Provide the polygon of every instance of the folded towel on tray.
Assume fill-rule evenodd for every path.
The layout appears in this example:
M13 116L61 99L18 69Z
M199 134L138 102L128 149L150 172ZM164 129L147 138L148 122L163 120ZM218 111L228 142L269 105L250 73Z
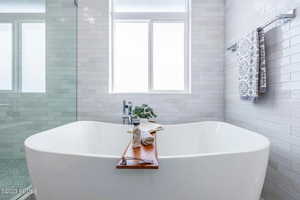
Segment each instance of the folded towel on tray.
M161 131L163 130L163 126L159 124L148 122L146 123L141 123L140 127L143 132L153 133L156 132ZM132 130L129 130L128 133L132 133Z
M151 133L163 130L163 126L159 124L148 122L146 123L141 123L140 128L141 126L141 130L146 132Z
M153 135L148 132L144 131L142 133L141 139L142 137L142 144L146 146L148 145L152 145L154 143L155 139Z

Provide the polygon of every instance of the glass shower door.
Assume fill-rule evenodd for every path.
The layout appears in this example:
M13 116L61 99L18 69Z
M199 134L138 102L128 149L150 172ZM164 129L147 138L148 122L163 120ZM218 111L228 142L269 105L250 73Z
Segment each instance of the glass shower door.
M31 184L26 165L24 149L24 140L28 137L36 133L71 122L76 121L76 83L77 79L76 58L77 53L76 49L77 39L77 10L73 0L31 0L27 1L13 0L1 0L0 3L0 200L8 200L15 199L28 192Z

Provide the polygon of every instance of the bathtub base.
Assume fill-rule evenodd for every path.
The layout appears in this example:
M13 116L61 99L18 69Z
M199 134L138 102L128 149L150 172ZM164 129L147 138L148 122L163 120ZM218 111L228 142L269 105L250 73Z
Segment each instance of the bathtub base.
M168 199L177 200L228 200L259 200L263 184L264 174L264 168L259 167L266 159L267 153L260 153L261 156L241 155L235 155L219 156L214 158L208 157L202 157L198 159L192 158L173 159L167 160L161 159L160 170L120 170L115 168L115 164L118 159L81 158L76 156L61 155L57 157L50 154L41 154L34 152L28 152L29 167L38 200L63 200L70 199L75 200L92 199L117 200L122 199L129 200L140 200L142 196L144 200L164 200ZM253 163L250 165L243 165L240 163ZM56 164L61 162L61 166Z

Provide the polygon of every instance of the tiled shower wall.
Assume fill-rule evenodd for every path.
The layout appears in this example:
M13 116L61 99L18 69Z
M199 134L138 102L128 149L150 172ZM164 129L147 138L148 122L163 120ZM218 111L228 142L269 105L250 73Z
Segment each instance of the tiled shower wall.
M76 29L76 11L73 0L48 0L46 7L46 29L47 41L46 50L47 54L46 61L46 93L0 92L0 159L13 159L24 158L23 149L23 143L25 138L39 131L61 125L76 120Z
M167 94L151 95L140 94L136 95L120 95L108 93L109 73L109 0L85 0L79 1L78 26L78 78L78 120L93 120L113 122L121 122L122 102L123 99L132 100L135 105L145 103L150 104L157 112L159 116L159 122L164 123L179 123L206 120L223 120L223 101L224 81L223 74L224 52L224 0L192 0L192 29L191 33L192 39L192 58L191 62L192 72L192 94L182 95L184 94L165 95Z
M280 27L269 30L266 35L268 67L269 89L268 94L255 103L240 100L238 90L238 68L235 54L230 52L226 52L225 81L226 85L225 90L225 120L230 123L256 131L265 135L271 140L272 144L269 166L263 194L265 200L300 200L300 13L298 8L298 17L290 23ZM258 26L263 24L267 21L283 11L300 6L300 0L287 0L283 1L273 0L254 0L250 1L232 0L226 0L225 10L226 16L226 46L228 46Z

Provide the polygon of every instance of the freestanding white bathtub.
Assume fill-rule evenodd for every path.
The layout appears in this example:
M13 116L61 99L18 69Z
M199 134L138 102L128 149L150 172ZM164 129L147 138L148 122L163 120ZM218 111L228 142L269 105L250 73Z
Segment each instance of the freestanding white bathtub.
M38 200L162 200L259 200L265 176L268 159L270 142L265 137L250 131L221 122L205 122L176 125L166 125L164 131L158 133L158 148L160 160L160 170L142 170L116 169L115 166L131 137L127 132L129 126L97 122L76 122L32 136L25 141L27 161L34 189Z

